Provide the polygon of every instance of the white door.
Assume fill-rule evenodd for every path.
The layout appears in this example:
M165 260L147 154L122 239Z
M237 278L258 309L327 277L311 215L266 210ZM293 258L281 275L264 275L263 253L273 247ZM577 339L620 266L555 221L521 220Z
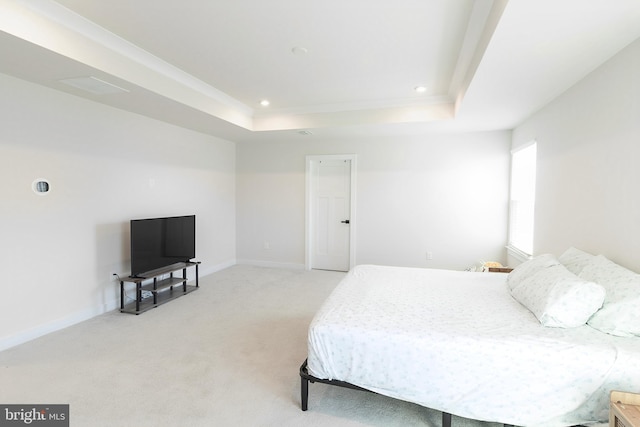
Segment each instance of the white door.
M310 268L341 271L349 271L351 259L351 247L350 243L351 229L351 197L352 159L326 157L328 158L314 159L309 162L310 195L308 208L310 225L309 234Z

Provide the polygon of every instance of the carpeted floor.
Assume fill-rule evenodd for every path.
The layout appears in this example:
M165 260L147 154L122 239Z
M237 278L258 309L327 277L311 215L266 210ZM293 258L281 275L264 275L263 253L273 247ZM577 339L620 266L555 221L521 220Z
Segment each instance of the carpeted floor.
M201 290L137 316L114 311L0 353L0 404L70 404L70 425L75 427L248 426L440 426L441 413L420 406L369 393L318 384L310 384L309 411L301 412L300 405L298 368L306 356L306 332L313 315L344 274L336 272L286 270L247 266L235 266L201 279ZM486 424L453 417L453 427L475 427Z

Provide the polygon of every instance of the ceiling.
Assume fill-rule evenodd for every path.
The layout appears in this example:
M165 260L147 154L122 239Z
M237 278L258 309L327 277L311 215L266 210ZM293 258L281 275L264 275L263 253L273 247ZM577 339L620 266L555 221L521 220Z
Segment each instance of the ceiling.
M0 72L102 103L237 142L348 138L418 134L433 130L442 131L511 129L640 36L640 0L337 0L185 0L177 1L161 0L0 0ZM97 94L65 84L62 80L90 76L93 83L105 82L109 93ZM267 108L259 104L264 99L271 101Z

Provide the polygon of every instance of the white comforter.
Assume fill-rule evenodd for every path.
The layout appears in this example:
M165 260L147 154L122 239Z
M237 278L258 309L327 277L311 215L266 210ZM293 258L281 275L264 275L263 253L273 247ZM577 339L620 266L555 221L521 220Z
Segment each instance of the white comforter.
M316 315L310 327L308 338L308 372L318 378L342 380L376 392L467 418L524 426L560 426L606 421L608 417L608 394L611 389L638 391L640 384L640 338L622 338L604 334L588 326L568 329L542 327L535 316L511 297L505 283L507 275L500 273L477 273L442 270L374 266L357 266L341 282Z

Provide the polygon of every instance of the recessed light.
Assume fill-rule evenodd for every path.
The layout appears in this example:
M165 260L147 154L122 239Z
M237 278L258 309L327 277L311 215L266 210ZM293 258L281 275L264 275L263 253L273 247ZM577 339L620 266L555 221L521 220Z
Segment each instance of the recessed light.
M269 101L265 99L260 102L260 104L261 106L266 107L270 105L270 101Z
M419 93L423 93L427 91L427 88L424 86L417 86L414 88L415 92Z

